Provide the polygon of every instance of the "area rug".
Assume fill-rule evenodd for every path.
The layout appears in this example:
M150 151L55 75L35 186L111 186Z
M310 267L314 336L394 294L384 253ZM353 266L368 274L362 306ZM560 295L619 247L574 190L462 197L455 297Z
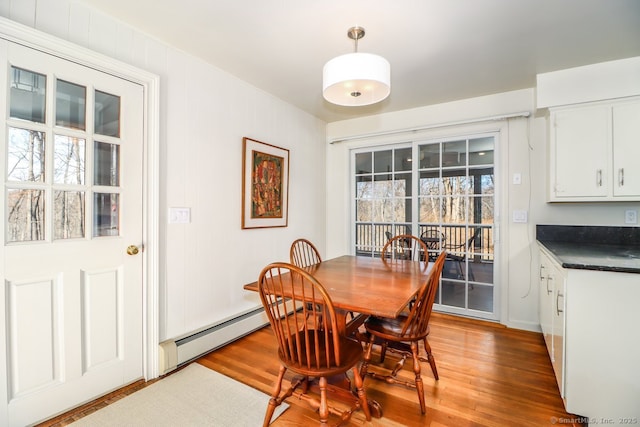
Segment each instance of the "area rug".
M262 425L269 399L268 395L216 372L197 363L192 363L183 369L108 406L71 424L75 427L117 427L206 426L241 426L253 427ZM284 402L276 409L272 421L290 406Z

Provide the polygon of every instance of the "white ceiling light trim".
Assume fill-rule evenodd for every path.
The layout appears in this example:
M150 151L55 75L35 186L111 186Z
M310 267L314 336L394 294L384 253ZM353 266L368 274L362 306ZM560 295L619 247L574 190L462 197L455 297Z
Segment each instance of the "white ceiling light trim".
M323 95L326 100L337 105L348 106L361 106L373 104L382 101L390 95L390 64L386 59L378 55L357 52L358 39L364 37L364 29L360 27L351 27L348 32L348 37L355 41L355 52L336 57L328 61L323 68Z

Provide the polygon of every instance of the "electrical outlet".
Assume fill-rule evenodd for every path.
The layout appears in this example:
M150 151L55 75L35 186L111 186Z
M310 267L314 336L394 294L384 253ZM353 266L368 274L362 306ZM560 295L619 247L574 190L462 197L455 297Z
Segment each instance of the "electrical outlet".
M625 213L625 224L637 224L638 221L637 216L637 211L635 210L626 210Z

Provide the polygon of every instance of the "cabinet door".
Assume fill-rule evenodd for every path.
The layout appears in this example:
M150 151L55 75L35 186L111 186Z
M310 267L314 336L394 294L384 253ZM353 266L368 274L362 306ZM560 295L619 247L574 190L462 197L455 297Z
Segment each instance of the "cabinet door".
M550 287L549 274L550 263L544 253L540 252L539 281L539 310L540 324L549 355L553 359L552 320L552 299L553 291Z
M640 102L635 102L613 106L613 163L614 183L613 188L614 196L640 196L640 169L638 165L640 161Z
M552 339L554 352L552 362L557 382L561 396L564 397L564 378L563 374L564 368L564 342L565 320L565 276L561 267L555 267L552 274L553 286L553 311L552 313L553 319L552 323L553 327Z
M552 113L552 141L551 163L552 167L551 194L557 200L564 198L586 197L603 198L608 195L610 131L610 108L605 105L598 105L573 109L559 110Z

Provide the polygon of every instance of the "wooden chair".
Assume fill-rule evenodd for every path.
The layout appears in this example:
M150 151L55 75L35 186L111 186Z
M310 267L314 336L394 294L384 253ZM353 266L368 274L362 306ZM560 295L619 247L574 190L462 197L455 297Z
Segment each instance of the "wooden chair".
M417 237L409 234L403 234L394 236L387 241L382 250L382 259L394 261L399 260L412 260L416 261L421 260L425 260L428 253L427 247L423 241Z
M428 251L428 258L430 262L435 261L441 249L445 243L445 238L444 234L440 231L434 228L430 228L421 233L420 239L424 242L427 247Z
M310 406L319 412L321 426L327 425L329 413L339 416L342 423L349 420L353 411L357 409L363 410L367 420L372 419L363 384L363 377L366 373L366 367L358 367L363 359L363 350L361 344L342 335L338 331L336 313L330 297L322 285L305 270L288 263L274 263L265 267L260 274L258 282L260 296L278 344L278 356L280 360L280 371L265 415L263 427L268 427L275 408L301 387L301 392L298 397L308 402ZM351 407L345 410L329 406L327 395L329 390L337 392L343 391L340 397L349 399ZM332 386L328 387L327 378L341 374L349 384L349 391ZM285 373L288 369L303 377L293 379L287 390L281 396L282 383ZM319 378L319 393L310 393L312 378ZM351 392L351 383L346 373L352 369L357 395Z
M429 320L447 252L442 252L436 260L426 282L420 290L411 310L407 314L403 314L394 319L389 319L372 316L364 323L366 331L369 336L369 342L366 349L362 372L374 378L381 379L388 383L397 383L417 389L422 414L426 413L426 408L420 362L428 362L436 380L439 378L434 357L427 339L429 332ZM383 342L383 348L391 352L400 354L401 358L389 375L383 375L372 371L367 373L368 366L371 360L372 348L376 342ZM398 378L397 374L403 368L406 358L412 356L415 381L411 382ZM426 358L419 355L419 341L424 343Z
M299 267L305 267L320 263L322 259L318 250L313 243L306 239L300 238L293 242L290 248L290 262Z
M478 227L472 232L471 237L462 243L457 245L449 244L442 245L444 250L448 251L447 260L456 263L458 274L458 279L465 279L465 262L471 247L482 232L482 228ZM469 270L469 280L475 280L473 270L470 265ZM451 252L458 252L463 251L459 254ZM470 289L474 289L472 285Z

